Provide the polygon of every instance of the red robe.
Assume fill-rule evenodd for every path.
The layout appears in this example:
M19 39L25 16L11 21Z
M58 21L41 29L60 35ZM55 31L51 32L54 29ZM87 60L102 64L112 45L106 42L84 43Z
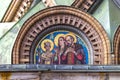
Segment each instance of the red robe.
M79 44L74 43L73 47L72 45L73 50L78 54L76 56L76 54L72 52L68 52L67 55L64 55L63 53L62 57L62 61L64 61L63 65L64 64L85 64L84 58L85 60L84 52L82 51L83 49L81 45Z
M76 57L78 61L84 60L83 59L83 55L78 53L76 56L74 53L69 52L68 55L65 56L65 55L62 56L62 60L65 61L67 60L67 62L65 63L70 64L76 64L76 60L75 62L76 58L75 60Z

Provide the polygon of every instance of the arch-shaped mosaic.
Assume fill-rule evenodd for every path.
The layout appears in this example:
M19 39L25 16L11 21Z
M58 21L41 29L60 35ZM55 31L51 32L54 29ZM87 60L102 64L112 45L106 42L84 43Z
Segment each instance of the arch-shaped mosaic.
M113 44L113 48L115 56L115 64L120 64L120 57L119 59L120 55L120 26L119 26L115 33L114 38Z
M98 23L98 21L94 19L94 18L87 14L86 13L74 8L62 6L60 6L56 7L48 8L37 13L28 19L23 25L18 35L14 45L12 56L12 63L15 64L21 64L30 63L34 63L34 59L33 58L34 56L31 50L39 43L40 39L44 39L42 38L46 35L38 36L40 35L47 30L51 29L53 27L54 29L52 30L60 32L61 28L61 27L57 28L55 27L64 25L66 27L62 27L62 29L63 31L65 28L66 33L65 36L67 33L67 31L70 32L74 33L77 37L77 35L80 36L83 41L86 45L86 46L88 53L88 64L95 64L93 65L100 64L109 64L110 62L109 57L110 45L109 40L105 31L102 26ZM75 31L76 29L77 31L78 29L78 33L76 32ZM67 27L69 29L66 29ZM81 33L79 34L78 34L79 32ZM35 49L32 50L35 51ZM48 32L49 33L52 31ZM54 31L53 34L55 33ZM72 29L70 28L74 28ZM35 41L36 39L37 41ZM38 40L37 39L38 37ZM42 42L41 43L42 45Z

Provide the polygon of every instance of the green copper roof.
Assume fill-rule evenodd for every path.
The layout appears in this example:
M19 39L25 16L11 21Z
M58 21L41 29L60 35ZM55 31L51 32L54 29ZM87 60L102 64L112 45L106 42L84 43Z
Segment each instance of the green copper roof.
M75 0L55 0L56 4L59 5L66 5L70 6Z
M16 22L11 22L7 23L0 23L0 40L4 34L5 35L15 23Z
M120 23L120 8L119 8L114 4L112 0L109 0L109 4L110 8L109 6L110 14L110 22L111 36L112 41L113 43L114 34L118 27L119 27Z
M106 31L110 39L110 34L111 36L110 31L110 22L109 9L109 1L108 0L104 0L98 8L94 13L93 15L100 23Z

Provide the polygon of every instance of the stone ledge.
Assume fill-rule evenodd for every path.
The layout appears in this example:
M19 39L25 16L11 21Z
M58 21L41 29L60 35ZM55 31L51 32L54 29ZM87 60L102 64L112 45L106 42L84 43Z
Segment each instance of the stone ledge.
M120 72L120 65L112 66L114 65L47 65L33 64L25 64L15 65L11 65L7 64L9 65L0 65L0 72L19 72L17 71L22 72L42 72L40 71L47 72L45 71L54 72Z

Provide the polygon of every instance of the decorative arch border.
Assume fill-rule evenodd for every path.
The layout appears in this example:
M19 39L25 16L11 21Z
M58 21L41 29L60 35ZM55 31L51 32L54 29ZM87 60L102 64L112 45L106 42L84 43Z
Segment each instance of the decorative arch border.
M52 26L50 25L61 24L67 24L75 26L75 27L80 29L88 38L92 46L93 50L93 64L96 65L105 64L109 64L110 62L110 43L107 35L104 29L103 28L96 19L86 13L79 10L71 7L61 6L55 6L57 7L48 8L37 13L28 19L23 25L17 37L13 48L12 57L12 63L15 64L21 64L30 63L30 55L29 50L30 52L30 46L31 46L33 41L36 37L41 31L47 29L45 28Z
M120 45L120 26L119 26L116 31L114 36L113 47L115 57L114 61L115 59L115 64L120 64L120 57L119 59L120 55L120 49L119 51L120 47L119 49Z
M23 18L23 16L29 9L33 2L33 0L12 0L10 5L5 14L2 20L2 22L12 22L16 21L17 22L22 16ZM7 4L7 3L6 2L6 4Z
M76 7L74 8L79 8L81 10L85 12L87 12L91 14L94 13L94 12L97 8L102 2L104 0L75 0L71 6Z

